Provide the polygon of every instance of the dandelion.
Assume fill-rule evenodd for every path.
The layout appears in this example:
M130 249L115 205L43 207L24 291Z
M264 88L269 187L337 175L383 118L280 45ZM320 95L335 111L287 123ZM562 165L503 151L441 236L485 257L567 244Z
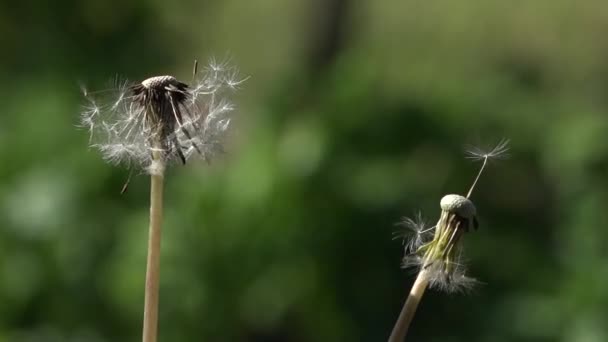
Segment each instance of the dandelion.
M195 154L207 161L222 150L223 139L230 124L229 114L234 108L225 95L228 91L236 89L244 80L239 80L235 68L213 62L191 86L167 75L151 77L139 83L121 82L114 91L93 93L83 90L87 104L81 116L81 125L89 130L91 145L99 149L105 159L114 164L125 164L130 167L137 166L145 170L151 175L150 208L150 219L145 289L144 318L142 340L146 342L155 342L157 338L160 252L164 171L167 165L176 160L184 164ZM197 76L197 62L193 74Z
M404 340L410 323L415 313L417 307L427 287L434 288L448 292L464 291L469 289L476 283L475 279L468 277L465 273L466 269L463 261L461 240L464 234L472 229L478 229L477 210L470 197L489 159L495 159L504 158L508 149L508 140L502 140L498 145L487 151L477 148L467 150L468 157L477 160L484 161L466 197L456 194L445 195L440 202L441 213L437 225L427 228L420 214L414 219L405 219L403 223L409 229L410 233L404 240L404 249L403 267L416 267L418 275L389 338L389 342L396 342Z
M237 88L244 80L238 78L237 70L225 64L212 63L191 87L172 76L158 76L149 78L139 83L121 82L115 90L93 93L83 90L88 103L81 116L81 125L89 129L91 145L99 149L105 159L113 163L140 166L151 174L158 172L157 168L159 163L165 164L177 160L184 164L195 154L208 161L218 152L222 152L223 138L227 132L231 121L229 115L235 108L228 99L227 93Z

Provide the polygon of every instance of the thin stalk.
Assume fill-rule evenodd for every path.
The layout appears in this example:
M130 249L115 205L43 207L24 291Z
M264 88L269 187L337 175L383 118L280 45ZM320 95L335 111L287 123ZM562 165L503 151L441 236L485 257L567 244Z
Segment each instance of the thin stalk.
M474 181L467 194L466 198L470 198L475 187L480 177L486 166L488 160L488 156L485 156L484 159L483 163Z
M160 268L161 229L163 214L163 192L164 170L164 161L160 158L155 158L152 164L151 171L150 212L150 218L147 263L145 289L145 297L142 342L157 342L158 313Z
M407 299L401 311L397 321L390 335L388 342L400 342L404 341L410 324L413 318L419 303L428 285L429 281L427 274L427 271L422 268L417 277L414 284L411 289Z

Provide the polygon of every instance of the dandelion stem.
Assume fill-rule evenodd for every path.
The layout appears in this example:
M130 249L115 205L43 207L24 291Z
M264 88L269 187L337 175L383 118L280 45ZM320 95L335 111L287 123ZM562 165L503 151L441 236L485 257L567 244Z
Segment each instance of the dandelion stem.
M485 156L484 161L474 181L467 194L466 198L470 198L471 195L482 173L486 165L488 160L488 156Z
M164 170L164 161L159 156L159 152L154 152L155 156L153 160L151 169L150 214L148 249L145 289L145 298L142 342L157 342L158 313L160 268L161 230L163 212L163 192Z
M404 341L410 324L413 318L419 303L429 283L429 279L427 275L427 271L423 267L419 273L404 305L389 338L388 342L400 342Z

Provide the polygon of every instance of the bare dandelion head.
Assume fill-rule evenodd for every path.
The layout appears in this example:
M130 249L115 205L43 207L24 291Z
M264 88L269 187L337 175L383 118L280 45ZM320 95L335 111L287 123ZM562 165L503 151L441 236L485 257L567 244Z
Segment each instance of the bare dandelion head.
M440 206L443 211L456 214L456 215L464 220L471 221L470 223L476 220L476 208L471 200L463 196L456 194L450 194L443 197L440 202Z
M451 292L456 291L462 286L473 284L473 279L464 276L465 268L461 257L462 253L460 244L461 238L471 227L477 228L476 210L474 204L468 199L461 195L445 195L440 201L441 213L438 223L434 226L433 239L412 246L417 247L405 255L403 264L409 266L416 266L421 271L425 271L428 276L430 286Z
M184 163L194 155L198 155L208 161L216 154L223 151L223 139L230 125L230 113L234 108L227 96L227 91L235 89L240 82L236 69L224 64L222 68L210 67L190 85L179 81L173 76L155 76L138 83L122 82L110 92L90 93L83 89L84 95L88 103L81 115L81 125L89 129L91 145L97 147L102 153L105 159L113 163L135 164L151 172L153 162L160 160L164 163L176 160Z
M461 241L464 234L472 229L478 229L477 210L470 198L471 194L489 159L494 158L506 158L509 140L503 140L492 148L487 150L479 148L470 148L467 152L469 158L477 160L483 160L483 164L478 173L466 197L458 194L447 194L440 201L441 215L436 225L427 229L420 214L414 219L405 219L402 224L408 228L408 234L402 234L404 238L405 254L402 263L404 267L416 267L420 272L424 271L431 287L450 292L470 289L477 281L465 275L466 269L462 257L462 247Z
M505 157L508 150L508 140L503 140L496 146L489 150L474 148L467 151L469 158L484 161L466 197L456 194L445 195L440 201L441 213L437 224L428 230L433 232L432 239L427 239L423 232L427 232L420 214L416 219L405 219L402 224L408 229L408 233L401 234L404 238L405 252L402 261L403 267L411 267L416 269L418 274L391 333L388 341L400 341L405 340L408 328L426 288L429 287L448 292L463 292L471 290L478 281L466 275L466 269L462 254L462 236L472 228L478 229L477 210L470 197L489 159Z

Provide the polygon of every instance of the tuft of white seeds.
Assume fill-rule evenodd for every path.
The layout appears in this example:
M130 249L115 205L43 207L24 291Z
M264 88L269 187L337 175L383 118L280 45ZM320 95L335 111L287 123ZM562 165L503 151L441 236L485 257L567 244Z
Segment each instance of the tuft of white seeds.
M224 140L231 123L231 112L235 109L229 97L244 80L238 78L238 70L224 63L219 64L212 62L203 72L199 73L191 85L178 81L175 77L166 75L151 77L139 83L124 82L110 91L94 92L83 91L87 103L81 114L81 125L89 130L90 136L90 144L101 151L103 158L114 164L124 164L128 166L137 166L149 171L154 159L160 157L164 162L177 161L185 162L196 155L207 161L223 150Z

